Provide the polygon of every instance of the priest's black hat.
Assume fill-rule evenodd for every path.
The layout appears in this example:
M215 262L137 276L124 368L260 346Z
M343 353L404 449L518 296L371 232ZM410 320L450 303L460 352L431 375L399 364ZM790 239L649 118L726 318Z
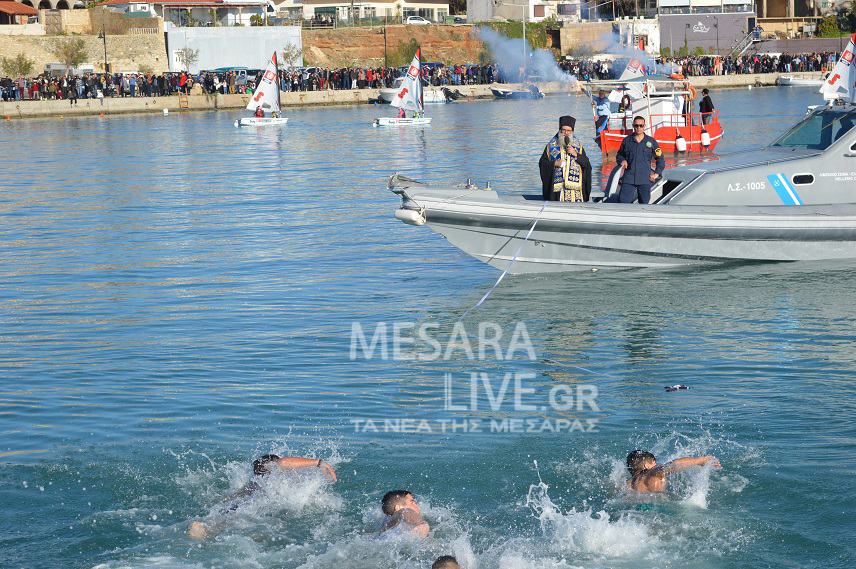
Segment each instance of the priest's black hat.
M575 124L576 120L574 117L567 115L559 117L559 128L567 126L572 127L570 128L575 129Z

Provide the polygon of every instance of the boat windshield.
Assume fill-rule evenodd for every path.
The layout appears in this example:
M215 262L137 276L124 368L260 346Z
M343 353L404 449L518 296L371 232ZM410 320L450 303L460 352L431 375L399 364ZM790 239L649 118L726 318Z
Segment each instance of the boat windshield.
M772 146L783 147L797 147L809 149L824 150L847 133L853 130L856 125L856 110L850 110L822 109L814 112L792 128L775 142Z

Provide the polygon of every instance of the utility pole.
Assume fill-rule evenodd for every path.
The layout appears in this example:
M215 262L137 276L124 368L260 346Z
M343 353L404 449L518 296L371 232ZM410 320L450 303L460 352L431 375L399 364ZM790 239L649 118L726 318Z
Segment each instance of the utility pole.
M714 20L715 20L714 26L716 30L716 52L718 56L720 52L719 36L718 21L718 17L714 16Z
M107 73L108 71L107 51L106 32L106 25L105 21L106 13L106 9L102 8L102 28L101 32L97 38L102 39L103 43L104 57L104 72Z
M528 5L529 0L523 0L524 4L522 5L523 11L523 73L523 79L525 79L526 73L528 54L526 39L526 16Z

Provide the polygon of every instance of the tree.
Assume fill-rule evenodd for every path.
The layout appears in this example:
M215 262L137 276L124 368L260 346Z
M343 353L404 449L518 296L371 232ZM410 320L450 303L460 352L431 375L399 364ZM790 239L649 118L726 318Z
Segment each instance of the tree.
M257 14L253 14L250 18L250 25L253 26L264 26L264 21L262 16Z
M86 42L81 38L68 38L55 41L54 54L65 67L67 71L72 68L78 67L88 59L88 52Z
M26 77L31 75L35 64L33 60L26 57L25 53L19 53L18 55L12 58L3 57L0 61L0 66L3 70L5 74L13 78L21 76Z
M409 65L413 58L419 45L415 38L411 38L409 42L401 41L392 51L388 59L390 66L395 67Z
M302 51L293 44L289 43L283 48L282 57L282 63L284 67L291 67L296 65L300 60L302 56Z
M197 63L199 58L199 49L184 48L179 50L175 53L176 60L183 65L186 71L190 72L190 67Z
M835 16L827 16L819 23L817 30L817 35L820 37L837 37L841 35L841 33L838 22L838 18Z

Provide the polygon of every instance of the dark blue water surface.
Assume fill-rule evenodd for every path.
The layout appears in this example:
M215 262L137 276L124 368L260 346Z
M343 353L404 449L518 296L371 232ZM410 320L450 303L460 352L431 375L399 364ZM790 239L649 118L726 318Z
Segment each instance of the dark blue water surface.
M581 139L593 136L589 103L581 96L553 96L537 102L485 102L431 107L432 127L418 130L371 129L371 119L391 109L364 107L288 110L288 126L271 130L235 129L233 112L18 121L1 125L0 238L0 567L143 567L422 568L442 553L454 553L466 568L699 568L852 567L854 534L856 266L748 265L663 272L638 271L506 278L485 304L454 325L499 276L494 270L462 254L428 229L405 226L392 217L398 199L385 190L385 177L396 171L431 182L489 181L500 192L538 190L537 158L562 113L576 114ZM756 89L714 92L727 132L718 152L747 151L768 142L817 101L811 89ZM673 478L668 494L651 501L626 494L622 461L633 448L648 448L663 460L685 455L717 455L722 470L697 469ZM218 502L250 479L252 458L267 452L325 458L339 471L334 485L314 471L270 476L262 492L230 514L219 513ZM414 491L433 530L428 540L376 535L382 493L401 487ZM421 360L394 351L394 329L405 340L413 335L421 324L440 347L420 339ZM217 534L201 544L186 539L188 522L204 518ZM579 387L589 403L559 409L548 393L576 394ZM500 359L491 344L479 346L480 329L485 339L502 332ZM354 330L378 341L370 358ZM667 394L662 387L680 383L691 389Z

